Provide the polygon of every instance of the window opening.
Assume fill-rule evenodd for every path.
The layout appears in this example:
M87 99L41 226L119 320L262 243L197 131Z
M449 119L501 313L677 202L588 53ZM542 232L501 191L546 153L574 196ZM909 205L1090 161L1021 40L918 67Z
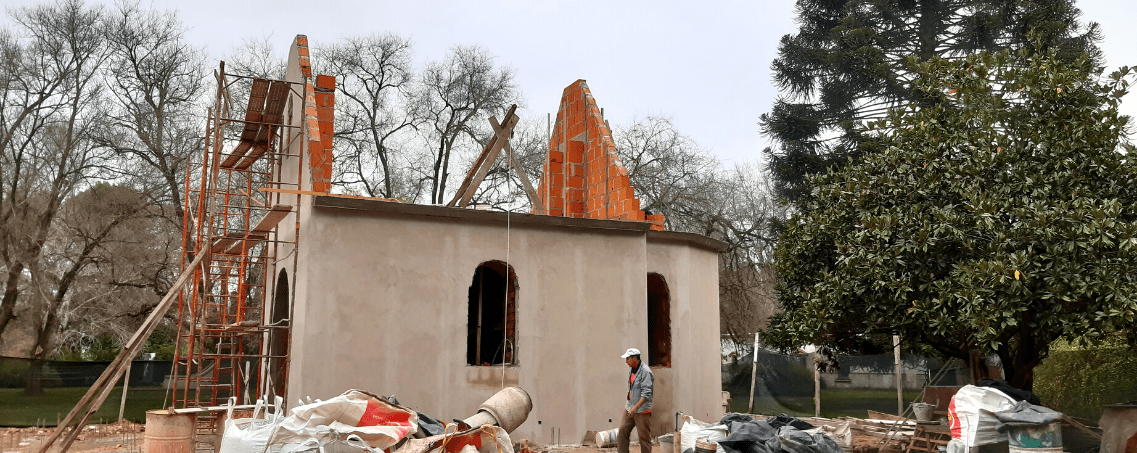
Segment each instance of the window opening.
M648 351L648 366L671 367L670 295L667 284L663 276L657 273L649 273L647 277L648 331L649 346Z
M512 267L503 262L494 260L483 263L477 267L469 291L467 351L467 365L486 366L506 364L516 365L516 301L517 279Z

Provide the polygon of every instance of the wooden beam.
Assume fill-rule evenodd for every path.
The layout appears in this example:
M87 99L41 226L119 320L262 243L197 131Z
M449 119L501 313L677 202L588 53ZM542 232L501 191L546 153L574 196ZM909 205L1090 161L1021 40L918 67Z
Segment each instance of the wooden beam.
M124 371L124 364L136 355L176 299L175 295L179 294L200 263L212 253L207 249L199 251L198 255L185 269L171 288L134 334L126 343L121 351L71 411L64 420L60 422L52 434L41 446L40 453L46 453L82 411L82 416L62 444L59 451L66 451L78 436L90 418L101 406Z
M234 150L221 164L220 168L230 168L238 163L256 139L259 129L258 123L262 121L265 105L265 100L269 92L270 82L266 79L254 79L252 85L245 117L245 124L240 139L240 143Z
M504 149L511 164L522 183L528 197L537 214L546 215L547 212L543 203L534 189L522 166L512 151L510 143L507 140L504 145ZM494 117L490 118L491 125L496 132L500 132L502 127Z
M292 206L279 204L273 206L269 212L259 221L255 227L250 230L252 232L257 232L266 233L272 229L278 223L292 211Z
M446 206L466 207L492 165L501 149L508 141L509 135L519 119L515 113L517 105L513 104L507 113L504 120L505 126L501 131L497 131L486 145L476 161L467 174L455 196Z
M335 194L327 192L321 192L302 190L274 188L261 188L257 190L266 192L317 196L321 196L356 199L381 201L401 203L401 200L388 198L372 197L344 194Z

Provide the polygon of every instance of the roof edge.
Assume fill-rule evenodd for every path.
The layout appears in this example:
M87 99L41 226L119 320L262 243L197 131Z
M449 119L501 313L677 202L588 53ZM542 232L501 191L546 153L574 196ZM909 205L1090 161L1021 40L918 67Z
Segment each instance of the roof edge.
M649 232L651 224L647 222L577 218L512 212L484 211L475 209L413 204L331 196L314 196L313 208L323 211L340 211L362 213L384 214L497 223L523 225L561 227L638 232Z

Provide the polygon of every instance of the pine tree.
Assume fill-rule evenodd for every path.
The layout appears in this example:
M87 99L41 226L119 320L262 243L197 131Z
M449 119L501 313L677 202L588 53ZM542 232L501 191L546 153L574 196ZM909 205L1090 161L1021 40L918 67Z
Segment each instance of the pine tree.
M806 175L823 173L827 168L858 158L874 148L862 145L861 122L882 119L891 108L928 103L912 85L915 75L907 57L915 56L919 62L935 57L960 58L985 50L1030 48L1030 33L1042 43L1043 50L1054 50L1061 61L1072 61L1084 55L1097 64L1102 59L1096 44L1100 34L1096 23L1081 24L1074 0L797 0L798 34L784 36L779 43L779 56L772 64L775 82L782 93L770 112L761 116L761 130L774 144L765 150L778 195L798 203L811 193Z

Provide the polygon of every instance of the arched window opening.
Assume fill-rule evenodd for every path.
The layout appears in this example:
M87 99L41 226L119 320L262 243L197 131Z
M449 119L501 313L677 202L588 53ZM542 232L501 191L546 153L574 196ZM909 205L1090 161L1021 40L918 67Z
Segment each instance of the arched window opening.
M275 326L270 330L269 339L269 364L268 375L271 381L271 390L273 395L284 396L285 392L286 370L288 347L288 336L290 320L290 286L286 270L280 270L273 296L273 301L271 315L271 325Z
M508 364L516 365L516 302L517 278L512 268L502 261L486 261L477 267L469 291L467 353L467 365L480 366Z
M663 276L657 273L649 273L647 277L648 331L649 350L648 355L648 366L654 366L671 367L671 333L670 296L667 284Z

